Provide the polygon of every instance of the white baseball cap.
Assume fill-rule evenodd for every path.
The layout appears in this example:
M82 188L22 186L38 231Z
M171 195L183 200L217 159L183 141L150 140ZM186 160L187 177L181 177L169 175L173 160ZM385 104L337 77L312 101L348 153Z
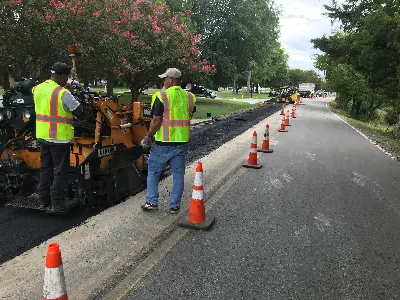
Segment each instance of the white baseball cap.
M181 73L178 69L174 68L168 68L166 72L164 74L160 75L157 75L161 78L171 77L174 78L180 78L182 74Z

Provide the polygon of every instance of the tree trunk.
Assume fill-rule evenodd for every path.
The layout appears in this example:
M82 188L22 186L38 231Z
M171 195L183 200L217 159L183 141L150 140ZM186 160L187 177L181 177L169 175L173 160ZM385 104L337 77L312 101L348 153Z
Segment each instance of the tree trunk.
M137 102L139 99L140 91L138 87L131 87L130 90L132 94L132 102Z
M111 72L107 74L107 96L110 97L113 95L114 79L114 74Z
M235 94L237 94L236 87L236 77L234 80L232 93Z
M8 72L5 71L2 75L3 75L2 77L2 81L1 83L4 90L7 90L9 86L9 77Z
M84 78L84 86L85 88L89 86L89 80L88 76L85 75Z
M251 76L252 74L251 69L248 74L247 83L247 94L251 93Z

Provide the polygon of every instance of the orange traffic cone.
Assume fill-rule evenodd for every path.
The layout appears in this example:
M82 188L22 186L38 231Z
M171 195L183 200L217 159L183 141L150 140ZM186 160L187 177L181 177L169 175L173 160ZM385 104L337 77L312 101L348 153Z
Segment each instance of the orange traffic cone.
M289 122L290 113L288 109L287 111L285 123L285 126L291 126Z
M43 292L43 296L42 300L68 300L62 262L61 254L58 243L51 243L48 247L46 258L46 262L44 280Z
M178 223L178 226L191 229L202 230L206 230L210 229L216 219L213 217L206 219L205 212L205 207L203 199L204 194L203 185L203 175L202 162L198 162L196 169L196 172L191 200L187 219L183 221Z
M269 124L267 124L263 140L261 149L256 150L259 152L267 153L271 153L274 151L271 149L269 149L270 144L269 141Z
M285 114L284 111L284 104L282 104L282 109L280 115L284 115Z
M302 104L302 98L300 98L300 104Z
M292 110L291 116L292 118L296 118L295 114L295 110L293 107Z
M243 164L242 166L248 168L252 168L259 169L263 166L260 164L258 164L257 145L257 133L255 130L253 133L253 139L251 144L250 151L247 164Z
M281 128L277 131L282 132L288 132L288 130L286 128L286 124L285 126L286 122L285 119L285 115L283 115L282 119Z

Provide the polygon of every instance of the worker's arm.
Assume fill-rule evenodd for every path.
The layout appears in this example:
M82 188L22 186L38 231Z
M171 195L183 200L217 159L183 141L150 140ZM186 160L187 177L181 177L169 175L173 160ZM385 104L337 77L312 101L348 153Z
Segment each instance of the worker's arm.
M152 112L153 110L153 116L147 136L153 139L155 134L160 128L162 123L164 111L164 107L163 104L157 96L156 98L153 107Z
M83 108L80 104L75 98L72 94L71 92L67 91L62 95L62 102L63 108L67 111L73 112L74 115L78 116L82 114L83 112Z

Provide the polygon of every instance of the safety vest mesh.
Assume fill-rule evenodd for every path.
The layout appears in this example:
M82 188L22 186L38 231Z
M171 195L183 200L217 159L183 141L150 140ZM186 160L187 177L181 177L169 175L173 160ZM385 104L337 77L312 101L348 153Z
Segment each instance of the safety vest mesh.
M33 93L35 103L36 121L36 137L39 138L49 140L53 139L56 140L72 140L74 136L74 130L72 124L73 118L72 113L65 110L62 104L62 96L67 90L51 80L47 80L34 88Z
M160 91L161 99L159 100L163 103L164 109L163 120L160 128L155 135L155 140L161 142L188 142L190 137L190 115L193 110L196 100L192 93L187 92L178 86L173 86L173 87Z
M158 92L155 92L152 96L151 104L151 108L153 108L154 103L157 97L160 99L161 97L159 90Z

